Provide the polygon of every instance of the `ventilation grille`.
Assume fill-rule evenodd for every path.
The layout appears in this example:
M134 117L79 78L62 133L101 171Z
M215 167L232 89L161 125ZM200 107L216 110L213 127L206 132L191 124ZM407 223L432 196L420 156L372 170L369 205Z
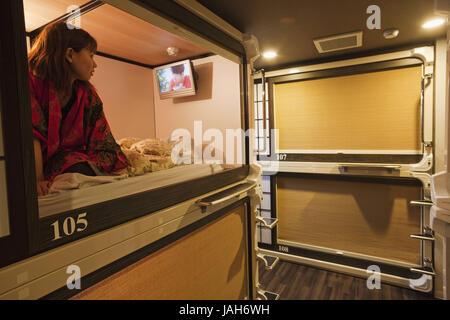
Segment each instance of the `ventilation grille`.
M362 45L362 31L358 31L360 32L356 32L338 35L333 36L314 40L314 43L319 53L324 53L341 50L359 47L363 46Z

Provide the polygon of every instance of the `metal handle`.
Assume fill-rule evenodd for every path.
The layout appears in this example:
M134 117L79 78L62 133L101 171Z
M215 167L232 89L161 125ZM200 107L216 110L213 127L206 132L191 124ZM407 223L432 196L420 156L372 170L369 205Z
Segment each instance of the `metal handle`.
M412 238L417 239L425 241L435 241L435 239L433 235L429 234L413 234L409 236Z
M421 88L420 107L421 127L421 141L425 146L424 120L424 116L425 110L424 106L425 98L425 81L428 79L432 79L432 74L424 74L422 77L421 84ZM425 65L424 64L423 69L424 70L425 69Z
M415 201L410 201L409 204L415 206L433 206L433 202L432 201L422 200L419 200Z
M262 80L262 94L263 114L263 130L264 134L263 138L263 148L261 149L257 149L256 152L262 152L266 150L266 131L267 129L266 124L267 120L266 111L266 101L265 96L266 98L265 81L265 73L264 69L262 69L257 72L261 72Z
M201 199L195 203L200 206L203 207L207 207L216 205L222 203L239 196L241 194L253 188L256 184L254 183L244 183L246 184L239 185L237 186L224 191L217 194L218 195L221 193L226 193L235 188L239 189L237 191L230 194L227 194L221 198L209 201L204 199Z
M238 192L238 193L228 196L227 196L215 201L208 201L210 202L205 201L201 201L197 202L198 205L204 207L213 206L221 203L226 202L226 201L238 196L242 192Z
M258 298L256 299L261 300L279 300L279 294L276 293L263 290L258 287L257 290L257 294Z
M261 260L264 263L266 271L267 270L271 270L276 266L280 259L279 257L271 256L259 253L257 254L257 258Z
M401 165L384 165L372 164L374 165L368 164L338 164L339 168L345 169L350 168L369 169L380 169L391 170L399 170L401 169Z
M412 272L415 272L428 275L435 276L436 274L433 269L434 268L426 267L419 267L417 268L410 268L411 273Z
M270 218L264 218L260 216L257 216L256 218L256 222L258 222L262 224L262 227L266 228L271 229L276 226L277 222L278 224L278 219Z

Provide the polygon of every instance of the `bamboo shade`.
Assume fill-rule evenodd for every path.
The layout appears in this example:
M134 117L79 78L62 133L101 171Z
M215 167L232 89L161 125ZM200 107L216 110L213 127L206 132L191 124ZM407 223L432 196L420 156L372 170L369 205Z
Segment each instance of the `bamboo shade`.
M277 177L277 215L279 220L278 227L278 239L342 251L346 251L420 265L420 241L410 238L410 234L420 233L420 208L409 206L409 200L421 199L421 187L409 184L394 184L309 178L296 177Z
M194 300L221 299L228 300L248 298L247 288L248 284L247 276L245 218L245 209L243 205L215 221L214 221L141 260L80 293L73 299L155 299Z
M386 150L395 154L395 150L412 152L420 150L420 95L422 70L420 66L354 75L284 83L274 84L274 99L275 128L279 129L279 149L286 150Z

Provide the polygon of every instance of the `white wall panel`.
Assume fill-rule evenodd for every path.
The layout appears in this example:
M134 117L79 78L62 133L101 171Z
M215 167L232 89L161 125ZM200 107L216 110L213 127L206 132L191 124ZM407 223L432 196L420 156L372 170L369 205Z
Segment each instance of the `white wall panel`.
M269 193L271 192L270 187L270 176L263 176L262 179L262 191L265 192L269 192Z
M263 199L261 204L261 208L267 210L271 210L271 195L269 194L263 194Z

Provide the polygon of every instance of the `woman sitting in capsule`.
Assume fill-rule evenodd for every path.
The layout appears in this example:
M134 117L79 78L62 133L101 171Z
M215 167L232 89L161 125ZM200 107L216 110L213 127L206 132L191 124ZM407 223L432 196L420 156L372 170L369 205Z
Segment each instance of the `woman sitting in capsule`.
M47 195L51 183L57 175L69 172L76 172L92 176L100 174L113 174L122 169L128 167L129 163L114 138L104 114L102 101L93 86L89 81L97 66L93 58L97 48L97 41L85 31L81 29L71 28L64 22L58 22L46 26L36 39L28 55L35 160L38 196Z

